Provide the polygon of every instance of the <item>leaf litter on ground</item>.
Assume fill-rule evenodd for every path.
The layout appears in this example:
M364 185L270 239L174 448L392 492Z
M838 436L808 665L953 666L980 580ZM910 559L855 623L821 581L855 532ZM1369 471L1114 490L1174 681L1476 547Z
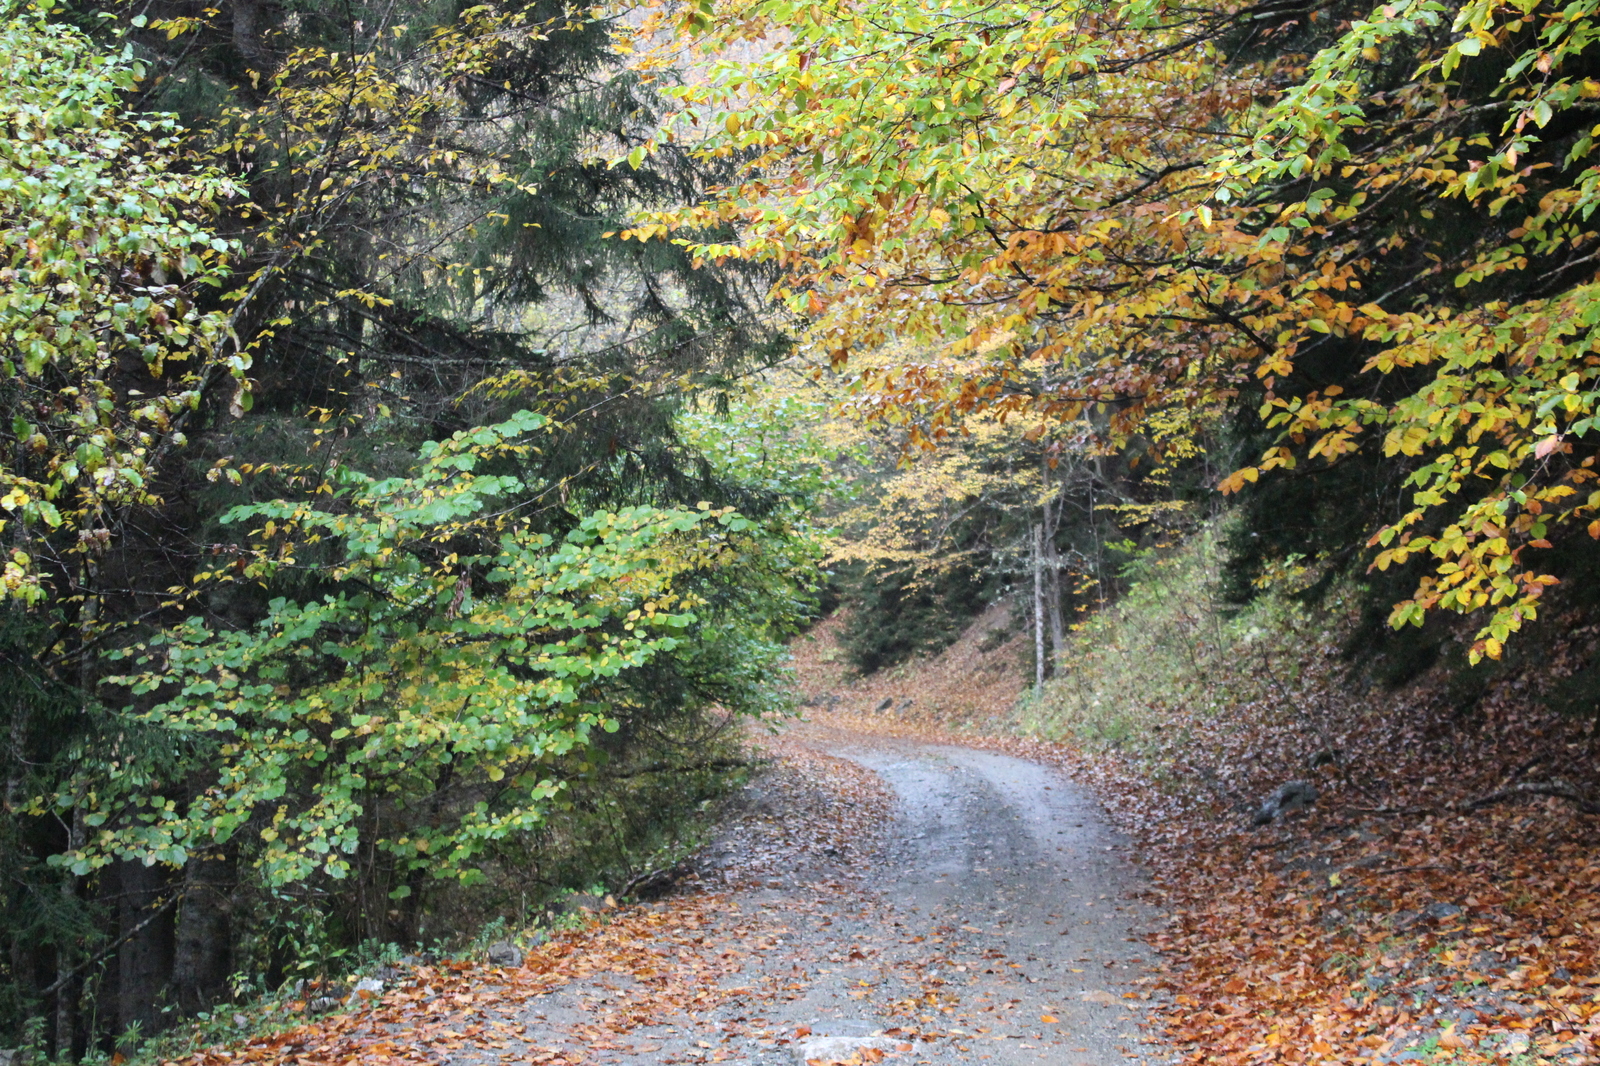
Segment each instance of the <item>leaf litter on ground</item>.
M469 1061L473 1055L506 1056L538 1066L574 1066L616 1054L653 1054L660 1046L634 1035L654 1025L701 1018L730 1005L745 1007L736 1018L717 1022L717 1041L697 1039L698 1061L723 1061L728 1041L745 1036L765 1046L785 1047L805 1035L762 1016L796 995L798 984L765 976L746 980L747 961L781 947L791 930L768 912L739 906L736 894L752 888L791 888L798 876L846 870L870 849L889 812L890 801L871 773L851 762L818 754L778 736L761 741L772 763L727 815L725 826L691 890L651 903L594 914L586 928L556 933L526 952L519 966L501 967L475 958L416 966L394 986L350 1012L330 1014L234 1044L209 1047L163 1066L238 1066L246 1063L327 1066L350 1063L417 1064ZM560 990L572 991L578 1008L559 1021L537 1017L537 1005ZM313 990L282 1004L290 1016L309 1013ZM859 1061L879 1061L886 1054L880 1047ZM813 886L850 896L845 885Z

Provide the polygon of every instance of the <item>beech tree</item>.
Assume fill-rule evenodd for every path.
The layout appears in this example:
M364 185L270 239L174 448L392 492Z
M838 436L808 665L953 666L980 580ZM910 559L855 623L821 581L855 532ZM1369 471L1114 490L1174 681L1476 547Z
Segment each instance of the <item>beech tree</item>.
M912 444L954 432L971 411L1034 412L1067 422L1092 414L1102 440L1127 440L1152 413L1225 410L1237 437L1267 451L1218 483L1228 493L1261 482L1268 471L1298 465L1322 501L1286 520L1325 559L1414 566L1415 591L1392 609L1397 627L1439 609L1483 613L1472 655L1495 657L1556 578L1547 555L1560 528L1593 526L1590 292L1591 135L1578 117L1590 95L1588 12L1422 1L1366 7L1243 5L1196 10L1142 2L1091 10L1032 5L793 5L775 1L671 11L713 51L782 26L785 36L756 61L726 61L707 84L683 89L684 117L658 143L692 142L708 158L748 157L747 170L713 204L651 216L632 231L641 240L677 239L706 260L755 259L786 270L776 295L813 317L807 343L841 364L892 336L916 336L930 355L863 380L865 398L883 411L932 410L907 428ZM677 231L716 217L742 220L743 239L721 244ZM1379 503L1401 487L1412 503L1396 512ZM1263 508L1292 489L1261 485ZM693 124L708 108L726 111L724 122Z

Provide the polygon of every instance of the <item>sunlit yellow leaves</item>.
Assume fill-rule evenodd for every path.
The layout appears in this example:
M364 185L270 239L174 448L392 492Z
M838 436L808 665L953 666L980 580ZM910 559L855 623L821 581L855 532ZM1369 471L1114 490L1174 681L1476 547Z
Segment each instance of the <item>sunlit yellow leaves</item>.
M1390 430L1384 439L1384 453L1390 456L1398 454L1413 456L1421 454L1423 444L1429 439L1430 434L1427 427L1413 425L1398 427Z
M1482 610L1496 627L1526 616L1549 580L1522 557L1565 521L1600 530L1595 506L1562 496L1593 476L1584 466L1600 416L1589 338L1600 323L1600 289L1556 265L1591 248L1600 187L1585 177L1597 136L1573 109L1599 92L1573 59L1593 36L1589 16L1532 0L1517 10L1465 0L1449 37L1450 11L1430 3L1391 3L1342 29L1311 59L1218 66L1212 54L1162 35L1143 7L1054 20L1032 10L972 4L929 10L878 0L867 7L761 6L760 15L802 27L766 61L730 65L691 98L733 116L707 133L681 127L682 142L715 153L760 122L773 136L717 202L640 223L648 240L711 224L742 224L741 254L780 264L789 306L810 316L809 350L834 363L902 340L923 346L926 358L893 374L862 373L859 409L896 427L914 444L933 444L987 416L1077 419L1087 409L1104 416L1103 440L1128 441L1163 402L1203 405L1259 387L1253 406L1282 437L1255 463L1222 478L1226 494L1301 462L1340 463L1366 447L1380 452L1411 495L1404 518L1373 515L1380 568L1423 559L1436 569L1394 618L1416 624L1431 610ZM707 47L727 45L752 28L753 9L704 22ZM1312 350L1316 376L1348 359L1350 374L1318 394L1302 363ZM1462 63L1504 85L1475 98L1460 77ZM1047 370L1074 399L1044 398L1025 385ZM1548 18L1549 33L1523 52L1520 20ZM1555 147L1539 140L1566 122L1582 139ZM1400 87L1368 97L1398 59ZM1451 126L1467 113L1487 115L1488 132ZM1080 95L1084 70L1114 108ZM723 244L697 249L707 260L735 253ZM1384 274L1399 261L1417 264L1403 280Z
M1253 483L1259 480L1260 472L1256 467L1244 467L1228 475L1219 482L1217 487L1219 491L1225 494L1237 493L1248 483Z

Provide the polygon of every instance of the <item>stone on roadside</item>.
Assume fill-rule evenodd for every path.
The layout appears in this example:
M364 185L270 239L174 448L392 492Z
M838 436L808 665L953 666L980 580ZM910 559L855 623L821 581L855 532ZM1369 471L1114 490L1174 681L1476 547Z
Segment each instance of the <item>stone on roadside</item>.
M487 953L488 961L495 966L505 968L513 968L521 965L523 960L523 953L513 944L508 941L499 941L489 946Z
M358 980L346 1001L347 1006L357 1006L366 1001L375 1000L381 996L384 988L384 981L369 977Z

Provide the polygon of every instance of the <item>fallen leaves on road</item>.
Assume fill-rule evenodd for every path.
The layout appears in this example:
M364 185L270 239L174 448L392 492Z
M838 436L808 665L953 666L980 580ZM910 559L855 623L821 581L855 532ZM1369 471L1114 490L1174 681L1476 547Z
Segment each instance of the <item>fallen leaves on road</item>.
M1096 789L1120 824L1136 835L1152 881L1150 902L1170 917L1151 941L1163 954L1160 1038L1190 1064L1550 1063L1595 1064L1600 1036L1600 833L1594 821L1558 798L1530 796L1476 810L1469 801L1506 788L1507 769L1540 763L1552 774L1594 756L1595 735L1503 693L1483 701L1481 716L1467 729L1442 700L1407 708L1309 700L1303 687L1298 707L1234 707L1228 719L1163 708L1170 745L1141 759L1032 740L947 731L927 706L915 713L862 714L880 705L849 688L832 713L812 712L854 729L983 746L1058 766ZM628 910L532 950L517 970L455 962L419 968L411 982L364 1009L194 1055L183 1066L433 1064L483 1048L531 1066L577 1066L609 1053L651 1054L660 1048L630 1035L654 1020L703 1013L743 997L755 1007L794 993L778 984L742 985L743 960L777 945L778 931L738 912L730 894L715 890ZM768 745L778 762L748 795L706 874L710 884L785 890L807 862L843 862L867 853L889 803L866 771L777 738ZM935 701L967 677L966 718L1009 698L974 639L954 649L955 665L891 680L895 687ZM627 978L564 1031L515 1023L516 1009L578 982ZM1289 776L1314 777L1322 794L1314 809L1261 829L1249 827L1246 807ZM907 1015L949 1009L934 982L895 1009ZM810 1034L803 1028L754 1034L769 1046L787 1045ZM1306 770L1307 748L1339 752L1336 762ZM1082 999L1108 1008L1122 1004L1110 991L1090 990ZM722 1061L728 1049L703 1040L704 1061ZM1308 690L1334 691L1332 674ZM890 680L872 680L873 699Z
M611 912L585 929L559 934L527 952L520 967L501 967L469 960L416 967L402 985L348 1013L332 1014L230 1046L214 1046L163 1066L277 1066L433 1066L485 1051L533 1066L576 1066L608 1053L653 1054L661 1047L632 1040L631 1033L666 1020L699 1017L727 1004L748 1004L751 1023L729 1022L717 1027L718 1045L699 1039L705 1063L725 1060L728 1040L747 1035L777 1047L807 1033L760 1032L755 1014L794 995L794 982L744 980L749 958L778 948L787 931L760 914L742 912L733 889L790 885L809 870L837 868L842 857L872 847L891 803L869 771L774 738L765 745L776 761L732 812L708 877L728 890L686 892L655 904ZM527 1011L557 991L576 987L584 1021L564 1026L528 1020ZM282 1004L290 1015L306 1011L305 1001Z
M407 985L384 995L376 1006L315 1021L233 1047L207 1049L185 1061L191 1066L236 1066L243 1063L297 1062L301 1066L350 1062L435 1064L461 1047L513 1047L530 1062L551 1065L583 1062L586 1050L624 1049L620 1039L646 1021L704 1011L751 990L727 983L740 972L740 953L701 934L724 918L728 898L718 893L678 897L660 906L624 911L608 923L560 936L528 952L522 967L502 968L468 961L415 968ZM633 983L594 1016L593 1024L571 1031L581 1042L578 1047L543 1046L529 1040L528 1026L505 1022L507 1013L570 982L601 974L631 978Z

